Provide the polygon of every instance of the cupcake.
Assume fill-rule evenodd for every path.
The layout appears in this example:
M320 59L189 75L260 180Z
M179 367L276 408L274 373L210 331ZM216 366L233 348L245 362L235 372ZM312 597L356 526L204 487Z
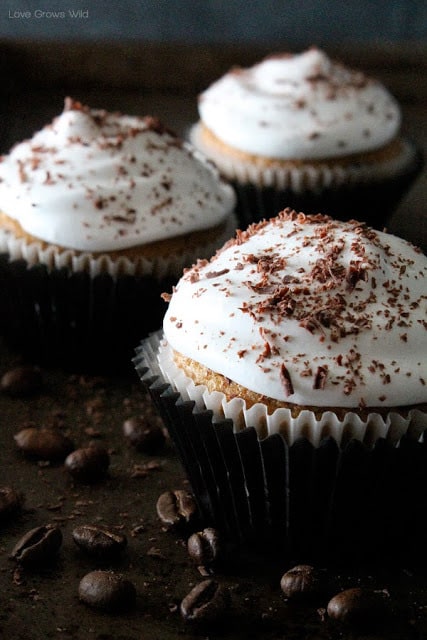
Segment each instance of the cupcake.
M423 163L419 149L401 135L401 113L398 103L381 83L330 59L324 52L315 47L301 53L272 55L251 68L233 68L198 97L199 121L191 130L190 137L195 146L216 164L224 176L235 186L238 196L238 214L242 225L273 215L285 206L309 213L321 212L346 220L356 217L363 211L363 219L376 228L381 228L421 169Z
M287 209L274 218L256 223L241 231L209 260L200 260L184 273L169 300L162 331L143 342L134 361L145 385L149 388L177 447L205 521L222 529L231 540L281 549L302 559L327 550L374 548L375 544L398 543L427 505L424 479L427 461L423 435L427 427L427 298L426 293L427 259L419 250L400 238L373 229L357 221L338 221L324 215L304 215Z
M128 366L142 331L147 333L160 327L165 308L159 294L177 280L185 267L201 256L208 256L233 233L236 225L234 214L235 196L230 186L221 180L216 169L187 143L182 141L153 117L138 117L92 109L68 98L63 113L29 139L16 145L0 161L0 287L3 303L1 330L10 344L32 358L75 366L116 369L121 364Z

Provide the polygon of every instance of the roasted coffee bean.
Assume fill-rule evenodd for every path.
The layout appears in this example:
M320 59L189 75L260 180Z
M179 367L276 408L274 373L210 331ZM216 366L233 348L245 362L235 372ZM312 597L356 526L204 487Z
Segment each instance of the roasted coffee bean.
M183 618L189 622L203 624L212 624L223 619L229 607L229 593L224 587L214 580L208 579L196 585L183 599L180 606L180 611Z
M75 528L72 533L73 540L79 547L89 554L100 558L109 557L119 554L127 545L127 540L125 535L116 533L100 526L92 525L82 525Z
M388 595L382 591L376 591L357 587L348 589L341 592L334 596L329 602L327 606L327 614L332 619L350 625L364 626L375 625L380 622L384 622L387 612L390 607L390 603Z
M107 474L110 462L110 457L108 451L102 446L96 444L92 444L84 448L77 449L69 454L65 460L64 464L66 469L74 479L84 483L90 484L103 480Z
M62 532L56 525L47 524L33 529L26 533L17 543L11 553L11 557L24 566L33 567L40 567L53 561L57 554L62 543Z
M10 487L4 486L0 488L0 521L5 520L13 514L19 510L22 505L24 500L24 495L16 491Z
M160 449L165 444L165 438L163 430L153 417L146 417L140 416L130 418L123 423L123 433L127 441L138 450L142 452L151 453Z
M0 390L13 397L26 396L32 395L40 390L43 383L42 374L39 368L31 365L22 365L13 368L3 374L0 380Z
M157 513L162 523L169 528L179 528L184 527L190 524L195 520L197 513L197 509L196 504L192 495L186 491L182 490L166 491L159 497L156 505Z
M190 536L187 542L187 549L190 557L199 565L207 567L214 565L219 561L222 552L220 536L217 530L213 528L206 528L201 531L195 533Z
M27 456L36 458L40 460L57 461L63 460L74 448L73 442L60 431L56 429L29 427L19 431L14 437L17 447Z
M95 570L85 575L80 582L78 590L79 599L89 606L105 610L114 611L121 611L132 608L135 604L136 600L136 590L134 584L122 575L109 571Z
M289 598L299 598L306 597L308 598L318 593L320 589L321 582L319 573L315 568L310 565L297 565L283 574L280 583L282 592Z

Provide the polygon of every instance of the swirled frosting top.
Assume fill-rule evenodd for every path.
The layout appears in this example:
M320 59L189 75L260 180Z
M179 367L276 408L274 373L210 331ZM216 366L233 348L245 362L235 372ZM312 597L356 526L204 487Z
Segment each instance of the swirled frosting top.
M331 60L324 52L314 47L300 54L279 54L269 57L250 68L233 68L199 96L199 111L201 122L223 142L243 152L278 159L315 159L335 157L377 149L391 141L399 131L401 119L400 108L395 100L381 83Z
M427 402L427 258L416 248L398 237L374 230L357 221L341 222L322 215L307 216L285 209L276 218L253 225L230 241L209 261L200 261L185 273L171 296L164 322L165 337L173 349L253 391L275 399L306 406L353 407L403 406Z
M220 224L234 209L235 197L230 187L220 179L218 173L192 147L175 136L155 118L130 116L91 109L67 98L63 113L29 139L14 146L8 155L3 156L0 163L0 207L6 215L16 220L26 232L43 241L82 251L106 251L123 249L213 227Z

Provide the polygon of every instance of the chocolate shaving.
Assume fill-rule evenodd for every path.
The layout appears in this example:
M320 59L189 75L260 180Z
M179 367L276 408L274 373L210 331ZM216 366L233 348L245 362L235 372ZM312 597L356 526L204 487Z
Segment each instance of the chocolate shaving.
M95 200L94 199L94 204L95 208L100 210L104 208L106 206L107 202L105 198L102 198L100 197Z
M319 366L314 377L313 389L317 390L319 389L323 389L325 388L328 371L328 368L325 366Z
M171 197L169 197L155 205L151 208L151 214L155 216L157 212L166 207L172 205L173 201Z
M366 269L361 267L360 265L351 264L347 271L346 275L347 289L351 292L353 290L359 280L367 281L368 277L368 273Z
M145 116L143 119L145 124L148 129L157 133L161 135L166 133L176 138L178 137L176 133L163 124L159 118L152 116Z
M316 318L312 315L311 316L307 316L300 321L299 324L300 327L304 328L312 334L319 328L319 323Z
M292 395L294 392L294 390L292 382L289 371L288 370L284 364L282 363L280 370L280 379L282 384L285 391L286 396Z
M17 161L18 165L18 170L20 182L26 182L27 180L27 176L25 172L24 166L24 162L21 160L19 160Z
M71 97L67 96L64 101L64 112L73 110L87 112L89 111L89 108L82 105L82 103L76 100Z
M210 271L205 274L205 277L208 279L216 278L229 272L229 268L225 268L219 271Z
M109 215L104 216L104 220L108 223L113 223L134 224L136 220L136 212L133 210L129 210L127 216L123 215Z

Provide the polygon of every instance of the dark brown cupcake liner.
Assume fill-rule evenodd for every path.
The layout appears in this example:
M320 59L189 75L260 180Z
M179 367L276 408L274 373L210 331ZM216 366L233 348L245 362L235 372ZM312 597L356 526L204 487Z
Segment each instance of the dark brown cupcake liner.
M403 557L409 560L414 547L409 543L427 532L427 444L404 437L397 445L380 438L371 449L359 441L352 440L341 448L332 437L325 438L317 447L302 437L289 446L281 434L274 434L260 440L253 426L234 433L231 420L214 422L212 412L197 410L193 401L184 401L165 380L158 366L156 353L161 335L159 331L143 341L138 349L134 364L144 386L148 390L168 429L191 485L204 525L218 528L230 543L267 553L279 553L296 561L319 560L344 560L361 561ZM420 544L415 548L420 558Z
M422 152L414 146L415 151L413 159L405 171L393 177L380 179L374 182L337 185L330 187L323 186L318 189L306 189L300 193L288 188L282 190L272 187L263 187L248 183L243 183L236 180L229 180L237 195L237 206L236 211L240 225L244 228L253 222L272 217L287 207L309 214L323 213L344 221L352 219L363 220L371 226L380 230L384 228L399 204L425 166Z
M2 301L0 331L6 343L24 357L43 365L59 365L71 370L93 372L132 372L131 361L135 346L142 336L156 329L161 325L166 306L160 296L163 291L169 290L175 281L170 278L159 281L149 276L120 275L115 278L106 273L92 277L86 272L71 273L67 268L49 270L44 264L30 266L23 260L10 261L9 254L0 254L0 294Z

